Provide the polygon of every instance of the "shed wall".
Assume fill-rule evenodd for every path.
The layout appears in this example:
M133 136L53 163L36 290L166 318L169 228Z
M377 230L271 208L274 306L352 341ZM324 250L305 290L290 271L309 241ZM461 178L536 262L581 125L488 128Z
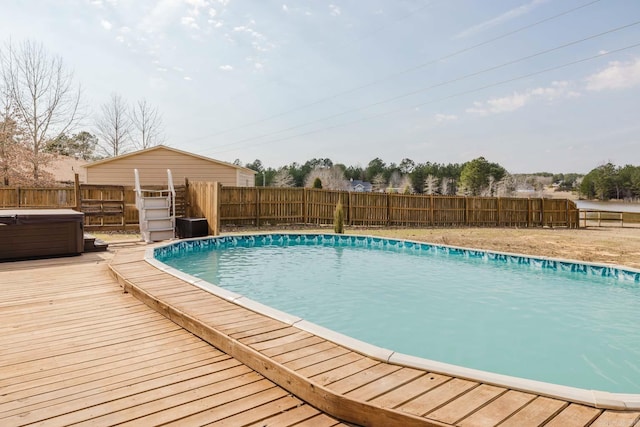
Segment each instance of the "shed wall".
M149 185L167 185L167 169L171 169L175 186L184 184L185 179L203 181L215 181L227 186L246 186L246 180L238 181L238 169L233 167L178 153L168 150L156 150L126 157L87 168L87 184L134 185L134 168L138 169L142 186ZM248 180L250 186L254 186L253 177Z
M255 185L255 176L254 174L242 172L241 170L237 170L238 179L237 184L237 186L244 187L254 187Z

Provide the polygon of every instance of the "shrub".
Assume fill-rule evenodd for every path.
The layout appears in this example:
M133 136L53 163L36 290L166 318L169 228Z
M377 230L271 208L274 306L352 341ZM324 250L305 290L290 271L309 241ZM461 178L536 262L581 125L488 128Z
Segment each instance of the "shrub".
M338 234L343 234L344 232L344 211L342 203L339 200L334 213L334 232Z
M313 184L312 188L317 189L322 189L322 182L320 178L318 177L317 176L313 182Z

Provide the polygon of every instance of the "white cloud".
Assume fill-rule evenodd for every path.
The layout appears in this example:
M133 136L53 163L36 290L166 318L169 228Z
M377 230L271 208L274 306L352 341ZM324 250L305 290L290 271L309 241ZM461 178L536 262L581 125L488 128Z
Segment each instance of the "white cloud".
M289 9L287 5L285 4L282 5L282 10L286 13L290 12L289 11Z
M446 115L448 114L436 114L435 117L436 122L441 123L443 123L449 121L454 121L458 119L458 116L452 114Z
M253 64L255 69L260 71L264 69L264 65L261 63L257 62Z
M102 19L100 23L103 28L108 31L111 30L112 26L112 24L108 21L104 19Z
M264 35L253 29L249 26L255 24L255 21L251 20L249 25L245 25L237 26L233 28L233 32L237 33L241 33L248 34L253 39L251 43L252 48L259 52L265 52L269 51L274 48L274 45L268 41Z
M475 101L472 107L466 109L467 113L482 115L497 114L515 111L536 100L543 100L549 102L559 99L573 98L580 96L580 93L571 89L571 84L566 81L553 81L549 87L540 87L527 90L523 92L516 92L507 96L496 98L492 98L483 102Z
M191 77L187 76L186 75L183 79L186 81L191 81L192 79Z
M333 16L337 16L341 15L341 9L337 6L333 4L329 4L330 14Z
M228 65L223 65L219 67L220 70L225 71L232 71L233 69L233 67L232 66L227 64Z
M209 2L206 0L185 0L186 4L190 6L190 7L187 11L188 16L197 17L200 15L200 9L206 8L209 6Z
M618 61L610 62L605 69L586 78L586 89L592 91L612 90L619 89L630 88L636 86L640 86L640 57L634 60L625 62Z
M222 5L223 7L228 5L229 1L230 0L218 0L218 3Z
M206 0L184 0L186 1L184 2L193 7L200 8L207 7L209 4L210 3Z
M167 68L161 67L157 67L156 70L160 72L166 72L167 70Z
M180 23L190 28L195 29L199 29L199 26L196 21L194 17L190 16L186 16L181 18Z
M208 11L208 15L211 17L213 17L217 16L217 10L213 8L210 8Z
M184 6L183 0L160 0L153 8L149 14L140 21L140 28L147 33L157 33L161 32L173 22L175 22L175 16L181 14L181 10Z
M521 16L530 12L540 5L550 0L533 0L529 3L512 9L496 17L473 26L464 30L455 36L455 38L463 38L480 32L492 27L494 27Z

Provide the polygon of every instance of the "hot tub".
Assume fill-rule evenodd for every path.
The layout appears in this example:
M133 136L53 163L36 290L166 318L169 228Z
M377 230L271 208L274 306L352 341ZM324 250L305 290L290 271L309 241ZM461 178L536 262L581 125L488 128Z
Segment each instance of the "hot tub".
M40 210L30 209L0 209L0 260L77 255L82 253L84 248L83 214L70 209L44 209Z

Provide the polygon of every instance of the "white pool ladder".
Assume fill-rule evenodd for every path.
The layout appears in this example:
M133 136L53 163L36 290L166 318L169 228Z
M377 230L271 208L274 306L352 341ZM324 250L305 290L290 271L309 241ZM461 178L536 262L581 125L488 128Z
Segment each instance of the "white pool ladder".
M167 169L168 185L167 189L158 190L142 189L140 185L139 173L137 169L134 169L135 182L136 204L139 214L139 225L142 238L145 242L149 243L157 241L173 239L175 235L175 190L170 169Z

